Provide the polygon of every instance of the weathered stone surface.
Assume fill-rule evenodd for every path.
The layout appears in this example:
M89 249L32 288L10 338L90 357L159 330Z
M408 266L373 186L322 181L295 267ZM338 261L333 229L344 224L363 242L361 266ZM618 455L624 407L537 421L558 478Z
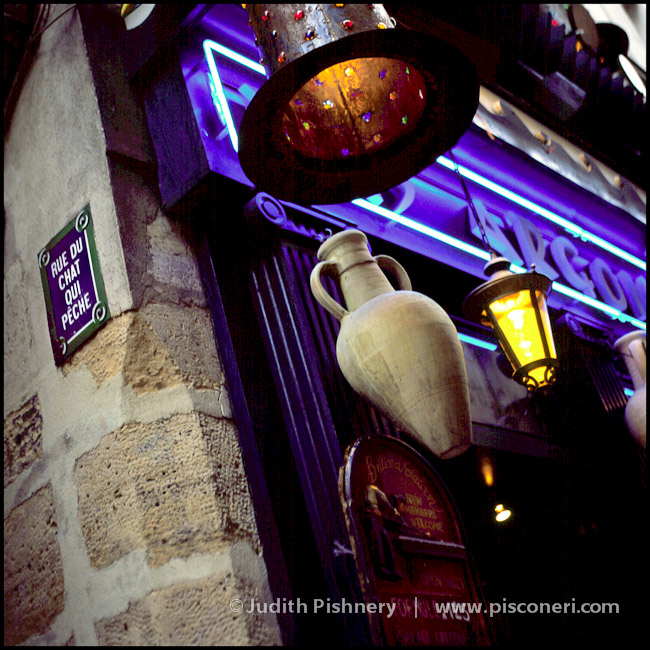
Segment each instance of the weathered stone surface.
M18 409L10 413L4 420L4 484L5 488L21 472L28 468L34 461L42 457L42 445L41 436L43 424L40 403L36 394Z
M252 598L259 602L260 595L258 589L228 572L219 578L206 579L183 583L155 591L138 601L130 604L129 608L121 614L98 622L95 626L99 645L269 645L278 644L279 640L272 632L272 627L263 619L273 614L259 615L231 611L230 602L237 598L248 604Z
M147 286L143 296L147 303L164 303L188 306L206 306L206 298L196 258L188 243L188 234L180 223L172 221L160 213L158 217L148 225L149 255L147 267Z
M135 316L135 312L126 312L109 320L104 327L76 351L74 355L61 366L64 375L68 375L72 370L86 366L90 371L99 387L105 380L119 373L123 367L126 350L127 337Z
M10 513L4 524L4 645L15 645L24 641L33 635L44 633L64 607L64 580L62 562L57 536L57 525L54 510L51 487L49 485L41 489Z
M191 308L165 304L151 304L139 312L127 312L113 318L68 360L62 367L64 375L85 365L90 370L98 386L124 369L125 383L134 387L136 393L152 392L183 383L194 388L215 390L224 385L225 381L214 338L211 319L207 310L200 308Z
M75 475L79 498L79 517L91 564L95 569L107 566L126 554L140 548L146 548L150 566L160 566L175 557L186 557L196 552L216 553L238 540L248 540L255 548L259 546L251 501L240 459L240 451L233 422L195 413L179 415L149 424L131 423L104 437L98 446L77 460Z
M125 383L132 386L137 393L150 392L156 391L182 383L182 375L165 346L142 315L138 313L131 324L128 331L124 361L124 371Z
M156 335L163 344L181 373L184 383L198 389L216 389L225 383L220 360L217 352L210 312L206 309L182 307L177 305L151 304L143 309L143 313Z

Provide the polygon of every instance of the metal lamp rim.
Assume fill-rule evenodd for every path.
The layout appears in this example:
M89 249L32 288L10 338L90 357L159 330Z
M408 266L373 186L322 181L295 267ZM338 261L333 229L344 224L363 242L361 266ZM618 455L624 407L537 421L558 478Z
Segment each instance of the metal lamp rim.
M338 203L386 190L407 180L455 144L471 123L478 105L479 86L475 66L456 48L430 35L410 30L393 29L383 30L378 29L352 34L314 49L276 71L257 92L245 113L241 124L239 156L242 169L259 190L268 191L279 198L297 202L322 203ZM368 154L330 161L308 158L295 150L282 135L281 125L283 109L301 87L321 71L347 60L377 57L397 59L411 65L421 73L425 80L428 96L442 96L442 106L428 100L423 113L412 131L384 149ZM290 174L297 182L281 182ZM439 128L431 128L437 121Z
M462 309L466 317L477 322L482 322L486 319L482 315L488 305L502 297L524 290L541 290L547 299L552 285L552 280L546 276L535 272L530 273L514 274L488 281L473 290L465 299Z
M546 366L551 372L549 380L547 385L555 381L555 373L560 365L557 359L552 357L545 357L519 367L514 371L512 376L514 380L525 386L530 387L530 383L525 381L525 377L529 377L529 372L537 368ZM538 388L537 382L531 376L530 378L535 385L534 388Z

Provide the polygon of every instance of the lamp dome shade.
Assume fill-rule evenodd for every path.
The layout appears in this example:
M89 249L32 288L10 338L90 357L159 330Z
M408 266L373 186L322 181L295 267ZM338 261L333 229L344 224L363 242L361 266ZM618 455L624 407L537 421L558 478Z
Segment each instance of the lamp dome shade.
M435 161L437 157L452 147L469 127L478 106L479 85L474 64L450 44L423 33L393 28L381 5L285 5L251 5L249 13L270 78L261 87L246 110L241 124L239 156L242 169L258 190L298 203L324 204L339 203L385 191L405 181ZM322 14L324 6L338 13L333 17ZM252 7L270 7L262 15Z

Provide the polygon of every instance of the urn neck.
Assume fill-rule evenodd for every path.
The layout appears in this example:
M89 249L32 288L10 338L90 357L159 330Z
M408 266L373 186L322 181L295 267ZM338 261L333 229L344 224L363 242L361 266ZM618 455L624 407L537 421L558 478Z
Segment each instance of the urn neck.
M348 311L353 311L366 302L379 295L395 291L369 251L367 238L364 233L356 230L349 230L338 233L325 242L318 251L318 260L336 263L336 272Z

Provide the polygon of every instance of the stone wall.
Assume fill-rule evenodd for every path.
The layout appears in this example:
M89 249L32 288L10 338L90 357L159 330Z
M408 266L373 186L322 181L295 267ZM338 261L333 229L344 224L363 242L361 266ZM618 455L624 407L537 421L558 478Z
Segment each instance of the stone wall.
M232 598L271 600L266 569L226 385L196 261L183 227L167 218L159 208L154 171L108 151L79 13L75 8L42 34L39 50L22 91L5 145L4 426L5 645L138 644L276 644L282 641L273 615L257 618L231 612L228 604ZM112 319L60 367L54 364L37 261L38 251L86 204L90 205ZM49 22L67 7L51 5Z

